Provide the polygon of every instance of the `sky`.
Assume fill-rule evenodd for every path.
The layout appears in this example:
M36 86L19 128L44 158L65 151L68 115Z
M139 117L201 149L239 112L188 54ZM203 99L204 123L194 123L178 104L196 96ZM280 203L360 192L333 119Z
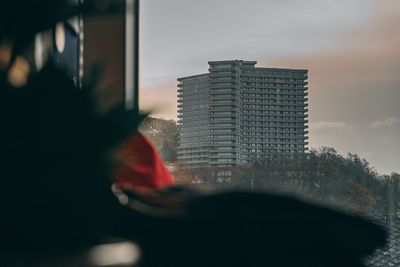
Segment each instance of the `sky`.
M305 68L309 70L309 107L310 147L315 148L323 146L335 147L340 154L356 153L365 158L382 174L389 174L394 171L400 172L400 1L395 0L209 0L143 0L141 9L141 107L152 112L154 116L176 120L177 78L207 72L207 61L232 59L255 60L262 67Z

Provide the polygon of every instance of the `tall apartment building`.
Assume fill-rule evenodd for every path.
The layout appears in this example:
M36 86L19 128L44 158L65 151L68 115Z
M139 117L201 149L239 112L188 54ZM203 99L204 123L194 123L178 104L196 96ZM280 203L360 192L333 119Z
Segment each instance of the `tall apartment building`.
M229 60L231 61L209 61L209 73L191 76L178 79L178 120L180 135L178 150L178 162L184 166L190 168L205 166L231 167L241 165L264 162L283 156L299 153L304 153L307 149L308 97L307 88L308 71L300 69L284 69L256 67L257 61Z

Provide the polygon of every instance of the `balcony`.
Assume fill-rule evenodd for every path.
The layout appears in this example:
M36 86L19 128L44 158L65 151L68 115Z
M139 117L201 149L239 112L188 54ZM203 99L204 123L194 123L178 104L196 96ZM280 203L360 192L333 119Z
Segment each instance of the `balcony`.
M229 95L234 96L238 95L238 94L237 90L229 89L225 89L223 90L211 90L210 95Z
M226 125L210 126L210 128L208 129L213 130L228 129L234 129L234 131L237 127L237 126L232 124L231 126Z
M236 142L233 140L231 140L230 143L223 143L217 144L219 143L213 143L209 144L209 150L215 149L216 147L220 148L225 147L231 147L232 145L236 145Z
M211 112L217 112L221 111L222 112L231 111L235 111L237 110L237 106L235 105L210 105L209 110Z
M308 111L308 109L300 108L293 108L293 106L291 105L284 105L290 107L288 108L284 108L280 107L283 105L260 105L258 104L259 107L247 107L243 105L242 108L243 110L262 111L271 111L278 112L276 111L289 112L304 112L304 113ZM282 116L288 116L293 117L293 115L286 114L282 114ZM267 113L267 114L264 115L272 115Z
M237 83L236 79L232 78L231 78L227 80L218 80L218 78L211 78L210 83L211 86L214 86L219 84L220 83L231 83L232 85L236 85Z
M220 88L227 89L233 89L238 85L234 82L228 82L224 81L226 82L219 82L221 83L217 82L211 83L210 86L211 90Z
M226 71L224 72L229 72L229 74L225 73L222 73L214 70L211 75L211 79L217 77L229 77L236 78L237 76L237 75L236 71L232 70L233 71Z
M210 103L210 107L217 106L225 106L236 107L238 103L237 101L224 101L226 102L211 101Z
M224 72L228 71L233 72L237 72L236 67L237 66L222 66L214 65L216 66L211 66L208 70L211 74L212 75L218 72L220 72L224 71Z
M217 112L215 114L209 115L209 119L210 118L212 122L217 120L220 119L225 119L227 120L223 120L220 122L229 121L227 122L231 121L235 121L238 116L237 114L233 114L227 115L224 114L222 115Z
M236 155L230 156L224 156L212 155L208 157L211 159L215 159L224 160L225 163L225 161L228 162L233 162L235 161L237 157Z
M209 139L222 139L236 139L236 138L238 135L236 131L234 130L233 130L229 132L208 132L209 136Z

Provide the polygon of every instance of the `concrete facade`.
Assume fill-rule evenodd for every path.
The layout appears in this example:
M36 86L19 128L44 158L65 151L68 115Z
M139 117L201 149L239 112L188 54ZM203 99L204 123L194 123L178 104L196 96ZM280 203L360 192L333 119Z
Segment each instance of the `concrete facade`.
M209 61L209 73L181 78L178 79L178 122L180 134L178 149L178 163L185 167L194 168L203 166L230 167L264 162L288 155L303 153L307 150L308 129L308 88L307 84L308 70L292 69L260 68L255 66L257 61L230 60L228 61Z

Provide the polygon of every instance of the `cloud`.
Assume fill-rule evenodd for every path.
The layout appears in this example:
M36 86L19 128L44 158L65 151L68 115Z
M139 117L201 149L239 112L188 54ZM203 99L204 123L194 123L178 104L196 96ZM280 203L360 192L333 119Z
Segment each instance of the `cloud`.
M399 117L398 101L400 97L400 78L399 74L400 70L399 60L400 56L400 36L397 31L400 27L400 1L388 1L383 5L381 1L373 0L373 11L367 21L356 28L349 29L348 33L342 34L331 46L295 56L290 56L273 59L267 57L259 64L268 67L309 68L309 87L310 121L344 121L353 124L369 126L371 122L392 116Z
M383 120L379 120L372 123L370 125L371 128L380 128L385 127L385 128L394 126L395 125L400 124L400 119L395 117L390 117Z
M400 37L397 33L397 30L400 26L400 16L394 16L389 14L378 21L372 20L366 24L367 27L355 30L342 38L342 43L327 49L321 50L295 57L282 58L274 61L269 60L265 60L259 63L266 66L272 65L299 68L309 68L311 75L313 86L320 88L346 90L349 88L359 87L361 89L369 85L374 86L376 90L381 89L372 83L385 81L398 83L400 80L398 74L400 70L398 59L400 56Z
M141 52L142 80L146 85L153 84L151 76L164 76L176 78L204 72L208 68L207 61L212 60L232 59L257 60L264 58L273 58L301 54L314 51L331 45L337 37L367 20L370 4L363 0L340 1L322 0L283 0L279 1L257 0L209 0L198 1L194 0L149 0L143 2L141 9L142 13ZM229 5L229 12L225 11Z
M340 131L341 132L350 132L354 130L354 126L347 124L341 121L336 122L330 121L320 121L322 122L312 123L310 125L310 130L314 132L314 133L319 132L332 132L332 131L336 132Z

